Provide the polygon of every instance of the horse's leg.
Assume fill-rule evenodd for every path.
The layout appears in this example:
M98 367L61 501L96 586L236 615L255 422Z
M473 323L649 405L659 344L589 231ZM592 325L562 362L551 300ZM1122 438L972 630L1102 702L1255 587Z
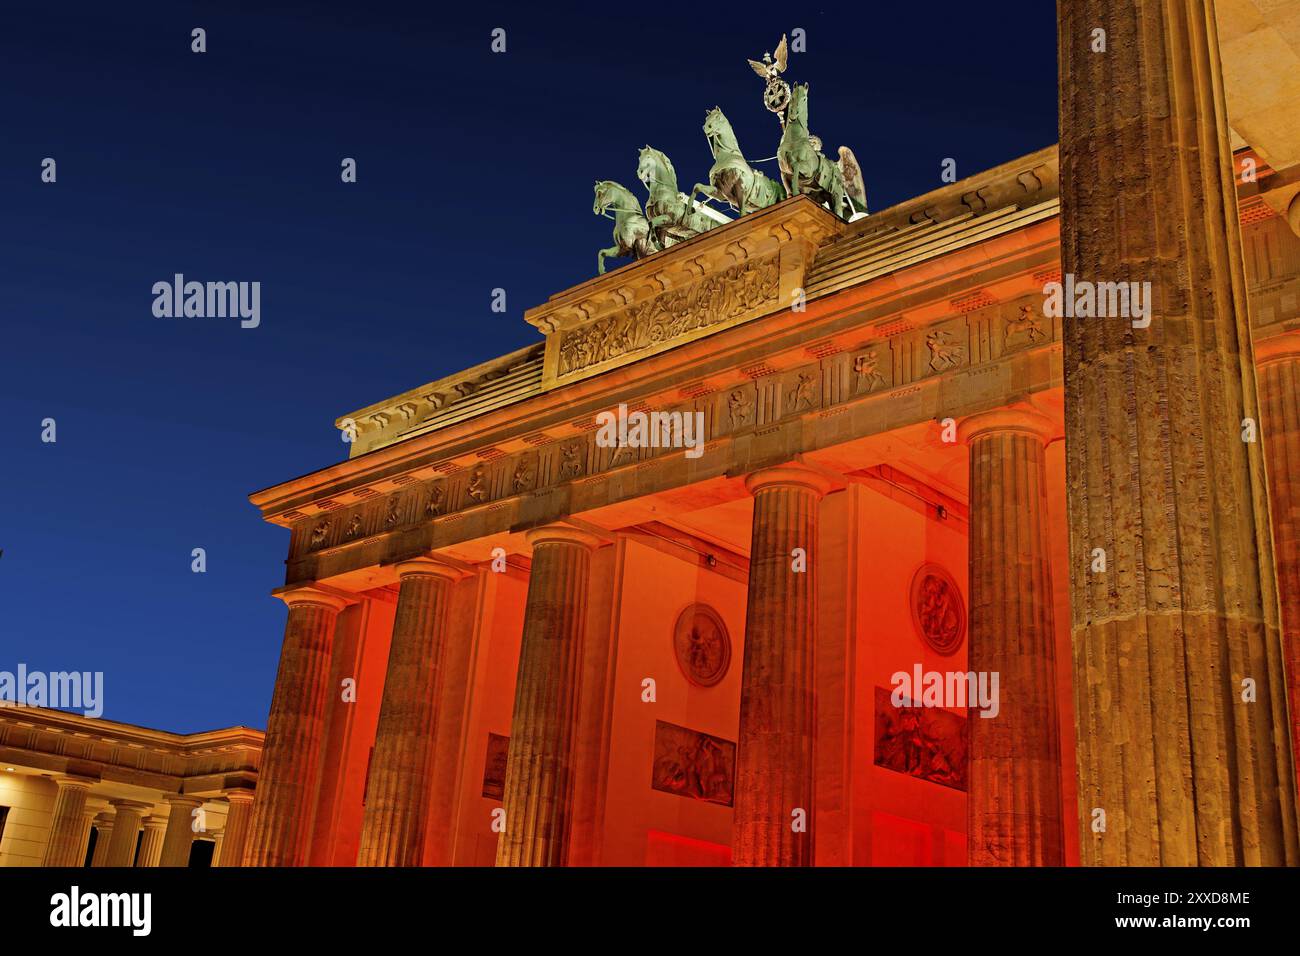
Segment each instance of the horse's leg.
M620 255L622 247L617 244L607 249L598 250L598 274L604 274L606 270L605 265L605 259L608 257L616 257Z

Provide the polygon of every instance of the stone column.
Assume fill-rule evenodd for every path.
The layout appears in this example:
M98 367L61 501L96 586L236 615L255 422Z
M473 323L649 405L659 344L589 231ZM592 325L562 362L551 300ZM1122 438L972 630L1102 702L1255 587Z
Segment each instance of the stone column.
M154 868L160 865L162 853L168 821L166 817L153 815L145 818L143 822L144 831L135 865L142 868Z
M796 464L754 472L745 481L754 499L733 827L733 866L812 866L814 859L814 649L817 635L816 564L819 559L818 508L831 483L817 472Z
M208 835L212 838L214 845L212 856L209 865L214 868L220 866L220 859L224 849L223 845L224 841L224 829L220 829L215 831L210 831Z
M193 810L201 806L204 800L180 795L171 795L166 798L169 808L167 823L159 863L160 867L188 867L192 843L194 838L193 822L194 818Z
M1299 861L1291 752L1286 731L1284 672L1261 445L1242 441L1243 420L1259 418L1213 0L1076 0L1058 5L1062 272L1081 283L1149 283L1150 326L1133 327L1140 314L1107 305L1108 316L1062 319L1071 557L1071 601L1080 796L1081 860L1086 865L1294 865ZM1099 30L1105 30L1105 52L1094 52Z
M329 686L332 650L338 613L347 603L340 597L309 587L300 587L277 595L289 606L286 632L271 707L249 839L244 863L250 866L301 866L307 863L320 768L327 697L334 689Z
M113 800L109 802L115 809L114 827L105 865L111 867L131 867L134 863L144 813L152 808L149 804L127 800Z
M224 829L225 837L221 856L215 864L220 867L242 867L246 849L251 820L251 812L254 799L254 791L245 789L234 789L223 792L229 804Z
M1060 780L1061 764L1055 673L1055 633L1045 479L1045 444L1057 430L1049 420L1034 412L1003 409L965 419L958 435L969 447L969 604L968 670L979 677L997 675L998 699L988 718L972 707L969 711L968 859L971 866L1063 866Z
M75 866L82 867L86 865L86 859L89 846L89 842L95 818L99 812L99 808L87 806L83 811L81 832L78 841L78 847L75 857L76 861Z
M1262 418L1263 444L1267 468L1273 534L1281 608L1282 642L1289 698L1290 732L1294 763L1300 775L1300 332L1289 332L1254 344Z
M95 848L90 866L96 868L107 866L114 822L114 813L109 810L103 810L95 819L94 824L97 834Z
M528 532L527 539L533 548L504 791L505 828L498 840L496 866L563 866L567 862L574 780L574 729L577 715L578 681L586 623L591 556L600 541L595 536L563 524L552 524Z
M93 780L74 776L63 776L55 780L57 791L52 817L49 839L42 863L46 867L70 867L83 865L85 848L81 841L85 822L85 805Z
M439 686L454 582L464 576L462 570L432 558L421 558L397 565L400 584L398 603L369 778L358 858L359 866L419 866L423 863L432 789Z

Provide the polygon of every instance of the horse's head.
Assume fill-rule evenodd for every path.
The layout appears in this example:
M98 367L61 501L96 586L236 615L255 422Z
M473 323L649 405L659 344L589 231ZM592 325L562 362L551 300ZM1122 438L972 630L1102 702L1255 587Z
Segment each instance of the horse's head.
M787 122L793 122L807 128L807 107L808 83L802 84L793 84L790 102L787 108Z
M734 150L736 146L735 137L729 122L719 107L707 111L703 129L711 149L716 157L719 146L724 146Z
M626 211L637 208L638 204L630 192L619 184L612 181L596 181L595 186L595 198L593 206L593 214L602 215L611 207L622 208Z
M647 144L640 152L637 173L638 178L648 187L656 183L670 186L674 192L677 188L677 182L675 172L671 162L665 154Z

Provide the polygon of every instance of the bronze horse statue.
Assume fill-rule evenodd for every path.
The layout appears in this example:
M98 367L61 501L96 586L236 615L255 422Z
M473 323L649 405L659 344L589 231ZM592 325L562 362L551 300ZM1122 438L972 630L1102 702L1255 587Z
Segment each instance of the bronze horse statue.
M606 216L612 209L614 224L613 234L614 246L598 251L598 274L605 274L605 259L609 257L626 257L643 258L661 249L636 198L628 189L613 181L597 181L595 187L594 214Z
M742 216L777 202L786 197L782 185L751 167L741 152L733 128L719 107L707 112L703 129L714 159L707 184L696 184L688 198L693 201L696 194L701 194L713 199L726 202Z
M649 221L652 233L663 249L718 226L720 222L701 212L687 196L679 191L676 174L670 159L659 150L646 146L640 152L637 174L650 193L645 206L645 214Z
M797 84L792 87L791 98L786 113L783 133L777 153L783 184L789 196L804 194L825 205L835 214L846 220L851 219L855 213L866 212L866 199L860 167L848 147L840 146L840 163L833 163L820 152L820 141L809 133L807 115L808 84Z

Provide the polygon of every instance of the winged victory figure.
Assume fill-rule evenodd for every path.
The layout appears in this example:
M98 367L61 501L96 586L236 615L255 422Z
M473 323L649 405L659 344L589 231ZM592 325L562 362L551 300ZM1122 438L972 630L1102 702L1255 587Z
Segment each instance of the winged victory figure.
M860 167L852 151L848 146L840 145L838 153L839 158L837 164L840 169L846 193L854 208L849 218L859 215L864 215L868 212L864 178Z

